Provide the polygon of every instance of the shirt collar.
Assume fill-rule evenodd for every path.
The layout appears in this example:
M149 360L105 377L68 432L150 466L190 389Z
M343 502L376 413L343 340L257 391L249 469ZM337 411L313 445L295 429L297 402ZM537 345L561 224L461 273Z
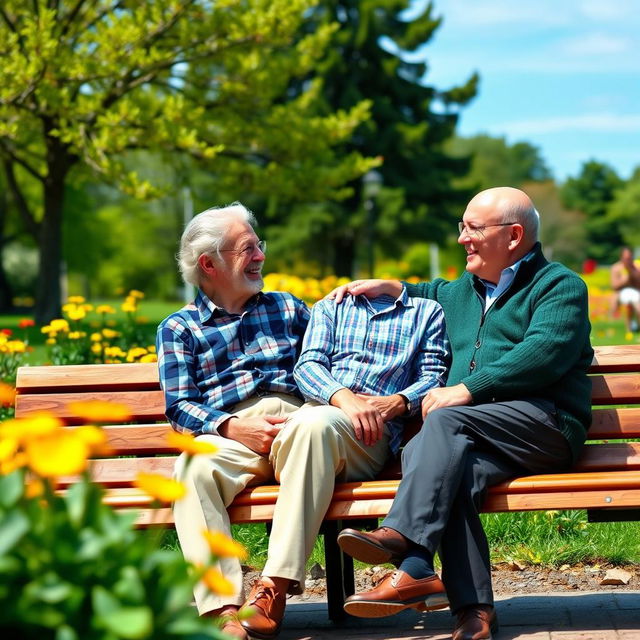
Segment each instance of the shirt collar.
M228 315L228 312L223 308L216 305L203 291L199 289L194 303L198 311L201 323L205 323L211 319L216 312L219 315L224 314ZM245 311L247 311L258 303L261 299L263 295L262 291L258 293L250 299L246 306Z

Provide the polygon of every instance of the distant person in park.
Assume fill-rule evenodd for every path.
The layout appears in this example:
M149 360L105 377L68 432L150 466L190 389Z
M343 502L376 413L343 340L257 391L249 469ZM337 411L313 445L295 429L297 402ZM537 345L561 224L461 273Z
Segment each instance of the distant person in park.
M304 303L286 292L263 293L262 270L265 246L254 232L255 219L240 203L224 208L207 210L194 218L184 230L178 258L184 280L199 287L195 301L164 320L158 328L157 344L160 379L166 400L166 414L174 428L215 444L219 450L213 455L198 455L187 466L183 455L176 464L176 475L187 487L187 496L173 507L176 527L185 558L199 565L207 562L209 553L203 530L231 532L227 509L237 494L249 485L279 481L280 489L274 513L266 566L245 602L242 593L242 570L237 558L220 559L220 570L237 587L234 596L219 596L198 583L194 594L199 614L222 617L224 631L235 638L274 638L280 630L287 594L304 591L305 567L333 493L335 481L371 480L380 470L391 452L399 450L403 416L418 412L425 392L445 383L448 353L442 308L431 300L409 299L405 291L395 297L353 298L338 307L332 300L314 306L303 347L302 339L310 315ZM447 596L439 593L438 607ZM298 386L308 400L304 404Z
M611 286L614 291L611 308L612 315L616 315L621 306L625 309L625 324L627 332L637 331L640 327L640 269L635 265L630 248L624 247L621 251L620 259L612 265L610 273Z
M385 293L396 297L404 290L412 297L424 297L438 301L444 310L453 359L446 387L429 390L422 403L423 428L405 447L402 458L403 477L389 513L379 528L369 533L347 528L338 535L342 550L365 563L392 562L399 568L372 590L349 597L344 609L355 616L389 615L408 601L417 601L443 589L432 564L437 550L442 560L442 577L455 620L452 640L488 640L498 629L493 597L489 549L479 515L488 487L515 476L569 470L583 445L591 419L590 402L591 385L586 374L592 359L586 285L578 276L560 264L547 262L538 241L539 216L527 194L515 188L501 187L480 192L469 203L458 226L458 241L466 250L466 272L456 280L415 284L381 280L355 281L331 293L339 304L346 294L376 296Z

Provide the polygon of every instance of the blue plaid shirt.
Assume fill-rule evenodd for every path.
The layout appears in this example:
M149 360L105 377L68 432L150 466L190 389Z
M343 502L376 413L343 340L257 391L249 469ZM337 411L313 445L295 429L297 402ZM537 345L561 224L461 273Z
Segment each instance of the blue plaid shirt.
M300 396L292 373L309 317L309 312L304 302L289 294L281 292L259 293L249 303L242 314L231 314L218 307L200 290L194 302L171 315L159 325L156 339L160 382L165 395L167 417L176 430L191 432L195 435L217 432L218 426L230 417L228 410L236 404L253 396L280 393Z
M346 296L338 306L333 300L322 300L314 305L308 329L303 342L302 353L294 370L294 376L305 398L327 404L334 393L345 387L356 393L386 396L400 393L409 400L409 413L418 413L422 398L428 389L445 384L450 355L442 308L433 301L420 298L409 298L404 288L398 300L385 296L370 302L365 296ZM402 420L397 419L387 423L391 435L389 444L392 451L397 452L402 440Z

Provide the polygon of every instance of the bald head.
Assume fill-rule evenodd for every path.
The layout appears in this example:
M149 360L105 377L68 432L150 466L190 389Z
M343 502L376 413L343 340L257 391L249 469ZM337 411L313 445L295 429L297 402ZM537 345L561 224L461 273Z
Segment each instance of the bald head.
M478 193L470 202L468 206L484 210L487 214L491 213L491 217L495 222L506 223L517 223L522 226L524 233L522 241L522 255L526 254L538 240L539 228L539 215L528 195L521 190L511 187L494 187Z

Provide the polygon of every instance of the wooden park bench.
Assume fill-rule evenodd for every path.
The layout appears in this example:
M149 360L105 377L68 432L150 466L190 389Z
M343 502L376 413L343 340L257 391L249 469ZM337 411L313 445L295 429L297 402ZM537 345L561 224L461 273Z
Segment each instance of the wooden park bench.
M485 512L570 509L585 509L591 521L640 520L640 349L640 345L597 347L592 367L594 418L589 434L590 440L574 469L570 473L540 475L517 478L493 487L484 506ZM164 399L159 387L156 363L20 367L17 378L16 416L21 417L37 410L48 410L64 418L70 425L77 424L67 407L71 401L96 399L126 404L132 411L131 423L107 426L108 437L115 454L112 458L95 460L92 464L93 478L107 487L106 501L117 509L136 509L140 526L174 525L170 508L153 508L151 499L132 485L137 472L141 470L171 475L176 454L166 443L166 434L170 428L164 415ZM398 464L390 467L375 481L338 484L323 524L326 565L329 617L336 620L343 615L342 606L345 596L354 592L353 563L337 546L337 535L345 523L382 517L388 512L399 482ZM278 492L276 486L255 486L241 493L230 507L231 521L237 523L270 522Z

